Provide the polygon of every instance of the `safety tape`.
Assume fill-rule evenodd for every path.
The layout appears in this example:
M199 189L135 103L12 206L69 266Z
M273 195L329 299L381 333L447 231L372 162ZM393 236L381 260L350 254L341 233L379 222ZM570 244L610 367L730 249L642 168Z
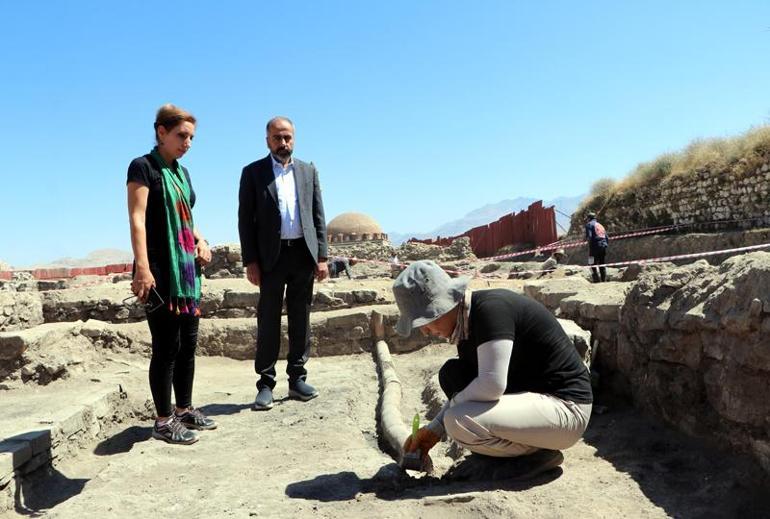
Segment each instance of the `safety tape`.
M741 252L753 251L766 248L770 248L770 243L766 243L757 245L711 251L658 257L609 263L598 265L582 265L562 264L561 267L567 266L571 268L580 269L590 269L602 267L621 267L636 264L656 263L660 262L700 257L704 257ZM535 274L549 272L553 272L555 269L530 270L516 271L510 273L515 275L526 274ZM488 276L477 271L472 276L478 278L492 278L495 276ZM458 271L446 271L451 274L465 274Z
M542 252L562 248L575 248L586 244L588 240L576 240L567 242L555 242L552 244L546 245L523 251L483 258L482 261L496 261L509 258L527 255L538 252ZM655 228L623 234L611 236L612 241L647 235L662 233L676 228L675 224L668 226Z

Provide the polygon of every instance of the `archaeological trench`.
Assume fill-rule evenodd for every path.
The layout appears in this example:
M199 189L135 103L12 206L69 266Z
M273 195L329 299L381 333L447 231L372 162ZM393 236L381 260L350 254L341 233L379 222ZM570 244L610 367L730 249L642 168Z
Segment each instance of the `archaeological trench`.
M399 251L402 262L426 257L473 277L472 288L506 287L538 300L557 316L590 367L598 401L585 443L567 452L564 473L530 487L502 482L456 483L442 476L462 461L463 453L447 442L433 475L406 474L395 466L414 409L422 410L427 421L442 403L433 373L451 351L417 334L405 340L394 333L397 309L393 301L387 247L359 245L352 254L374 260L354 267L355 279L317 283L313 300L311 377L316 362L320 377L337 362L360 366L335 376L336 384L347 378L364 377L372 386L348 403L362 424L355 435L369 438L360 448L372 451L372 479L361 479L354 469L331 476L309 472L307 485L288 481L278 489L272 514L264 510L242 516L284 516L294 510L312 510L326 516L359 516L363 509L374 516L447 516L448 512L480 516L573 516L581 510L591 516L665 517L760 516L769 510L766 498L770 467L770 253L762 251L674 263L653 263L610 269L610 282L592 285L588 271L571 264L542 279L521 279L508 273L536 263L480 262L462 241L450 249L406 243ZM66 467L77 467L130 433L142 440L114 452L149 448L150 407L142 369L149 356L149 335L140 306L122 301L130 294L127 275L79 278L43 283L20 273L0 289L0 410L5 418L0 426L0 515L47 513L60 517L88 516L85 510L100 510L103 517L116 513L117 508L100 508L100 501L121 492L102 475L56 498ZM197 378L205 378L208 359L230 358L249 381L255 341L257 289L245 282L237 246L218 246L204 281ZM767 232L741 229L709 234L707 239L682 233L631 239L619 246L627 257L652 257L651 251L696 252L720 244L767 242ZM289 412L250 413L247 397L221 420L268 420L280 415L283 427L301 427ZM637 419L663 438L646 451L630 449L638 439L623 427ZM609 473L581 472L581 464L599 463L605 456ZM584 493L583 498L570 497L559 481ZM669 449L686 453L666 464ZM178 449L158 451L170 459L180 456ZM355 427L352 414L338 434ZM328 391L317 402L336 398ZM687 483L676 478L689 470ZM340 417L326 416L329 427ZM131 366L139 368L130 381ZM229 515L241 516L236 506Z

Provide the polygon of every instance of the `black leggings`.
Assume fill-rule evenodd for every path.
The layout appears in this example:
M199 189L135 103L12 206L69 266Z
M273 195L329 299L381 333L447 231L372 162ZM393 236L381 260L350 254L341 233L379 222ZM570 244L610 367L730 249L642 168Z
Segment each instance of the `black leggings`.
M164 306L146 314L152 338L152 356L149 369L149 382L156 410L158 416L170 416L173 411L171 400L172 384L176 400L176 406L182 408L191 407L193 381L195 368L195 353L198 335L199 318L188 314L175 315Z
M594 259L594 264L600 267L591 267L592 274L592 278L594 283L602 282L606 281L606 268L603 266L606 262L606 253L607 249L604 247L598 247L594 250L590 252Z

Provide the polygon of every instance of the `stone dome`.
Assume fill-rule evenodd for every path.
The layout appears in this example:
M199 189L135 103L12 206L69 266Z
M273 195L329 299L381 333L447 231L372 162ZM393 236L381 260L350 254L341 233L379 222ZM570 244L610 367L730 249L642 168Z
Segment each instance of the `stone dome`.
M350 234L355 233L360 235L366 233L375 233L380 234L383 232L379 224L372 218L366 214L353 212L347 212L339 215L330 221L327 225L327 230L328 234L338 234L336 233Z
M387 239L380 226L375 220L366 214L353 212L347 212L339 215L327 223L327 233L332 242L362 241L379 240Z

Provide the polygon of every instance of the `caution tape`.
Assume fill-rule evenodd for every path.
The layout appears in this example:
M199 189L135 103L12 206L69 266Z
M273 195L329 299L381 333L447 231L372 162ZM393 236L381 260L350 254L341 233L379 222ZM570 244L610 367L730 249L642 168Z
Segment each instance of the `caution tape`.
M675 260L714 256L719 255L760 250L766 248L770 248L770 242L763 244L735 248L684 254L632 260L595 265L559 265L563 267L567 266L576 269L590 269L604 267L622 267L637 264L656 263ZM535 274L552 272L556 269L542 269L540 270L526 270L511 272L511 274L519 275L524 274ZM473 277L491 278L494 276L488 276L477 271L473 275ZM446 271L451 274L463 274L457 271Z
M496 261L530 254L538 252L553 250L560 248L575 248L586 244L588 240L575 240L566 242L555 242L551 244L542 246L527 250L484 258L482 261ZM614 235L611 237L612 241L647 235L662 233L677 228L676 224L662 227L652 228L624 234Z

